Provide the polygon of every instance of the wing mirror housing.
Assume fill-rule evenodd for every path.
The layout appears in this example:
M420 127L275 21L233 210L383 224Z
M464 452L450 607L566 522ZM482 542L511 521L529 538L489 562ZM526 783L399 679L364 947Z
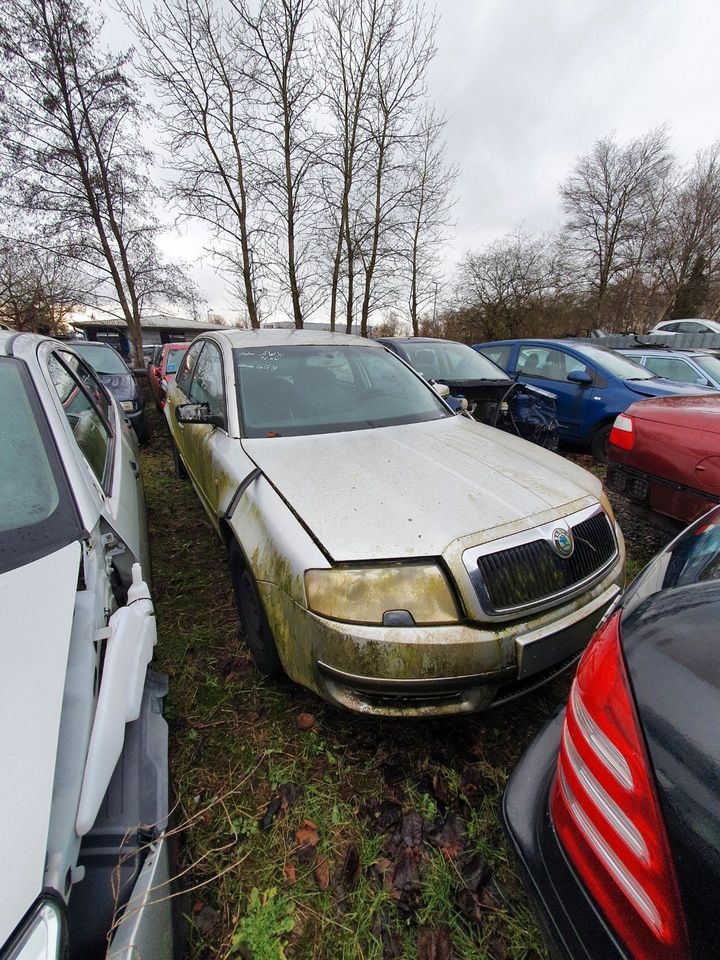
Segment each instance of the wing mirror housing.
M588 386L592 384L593 380L592 376L585 371L581 370L573 370L567 376L567 380L570 382L576 383L582 386Z
M449 386L443 383L432 380L431 384L436 393L443 399L449 398L450 394L450 390Z
M209 404L205 403L185 403L178 405L175 409L175 416L178 423L183 424L207 424L218 427L224 427L224 419L221 415L211 413Z

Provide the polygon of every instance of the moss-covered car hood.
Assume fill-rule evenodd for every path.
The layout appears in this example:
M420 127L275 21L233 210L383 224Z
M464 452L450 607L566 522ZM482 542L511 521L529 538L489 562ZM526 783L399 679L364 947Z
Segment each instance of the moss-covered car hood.
M452 541L477 533L477 543L493 539L501 528L528 529L540 515L546 523L549 512L558 517L577 509L578 500L599 497L602 488L597 478L559 456L526 441L460 416L423 423L319 435L243 440L244 449L328 553L336 561L367 560L439 556Z

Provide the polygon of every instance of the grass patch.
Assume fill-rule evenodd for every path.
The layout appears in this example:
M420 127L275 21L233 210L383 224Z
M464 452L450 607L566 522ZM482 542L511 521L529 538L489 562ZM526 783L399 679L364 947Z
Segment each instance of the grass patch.
M240 635L224 550L204 514L190 483L174 479L165 432L156 418L154 439L143 450L143 473L148 509L159 639L156 661L171 678L166 712L171 731L171 771L181 825L181 864L192 897L188 960L245 956L260 960L415 960L421 939L445 930L458 960L544 960L546 953L514 868L499 820L500 800L507 776L525 747L569 690L565 678L528 697L484 715L433 721L380 720L342 712L291 683L266 681L255 672ZM404 816L415 811L423 825L423 839L405 850L419 879L408 905L397 899L390 872L403 852ZM468 859L478 855L488 864L482 911L472 920L463 900ZM426 839L451 814L463 822L462 852L452 857ZM300 729L299 714L312 714L311 729Z

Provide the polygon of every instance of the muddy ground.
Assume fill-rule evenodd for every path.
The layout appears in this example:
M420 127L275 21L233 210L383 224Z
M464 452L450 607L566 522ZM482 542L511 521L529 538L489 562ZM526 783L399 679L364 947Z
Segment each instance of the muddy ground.
M569 677L560 678L538 692L483 715L440 721L373 720L338 710L292 684L266 681L256 673L242 642L226 567L226 553L209 526L189 483L174 479L166 434L156 418L153 438L143 451L143 469L149 517L159 635L157 666L170 675L170 694L167 704L182 882L188 892L182 906L189 918L187 956L193 960L238 956L258 960L361 960L471 960L544 960L546 953L513 865L498 816L503 785L523 749L567 695ZM670 538L618 506L633 574ZM592 468L590 459L574 453L573 458Z

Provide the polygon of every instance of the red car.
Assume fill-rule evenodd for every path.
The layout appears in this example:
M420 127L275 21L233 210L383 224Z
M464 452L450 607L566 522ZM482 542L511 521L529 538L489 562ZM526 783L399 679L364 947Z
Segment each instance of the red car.
M189 342L175 343L166 343L162 348L159 359L156 355L157 363L151 363L148 368L149 375L156 383L160 399L160 404L163 408L168 385L174 378L183 356L190 344Z
M610 435L607 486L631 501L686 524L696 519L720 501L720 395L709 396L656 398L634 403L616 419Z

